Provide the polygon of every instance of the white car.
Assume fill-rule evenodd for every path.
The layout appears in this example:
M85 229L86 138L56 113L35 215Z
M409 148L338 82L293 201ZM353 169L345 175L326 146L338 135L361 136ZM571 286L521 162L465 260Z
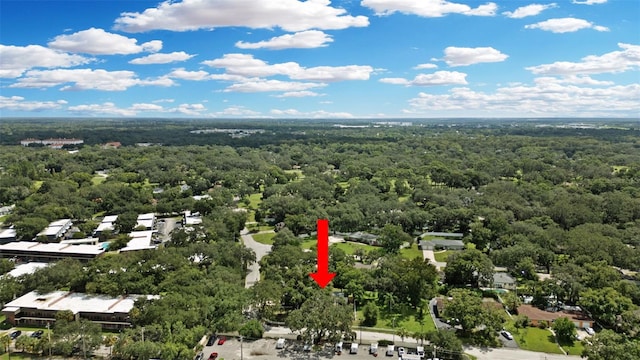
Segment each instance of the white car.
M509 340L513 340L513 337L511 333L505 330L504 330L502 331L501 332L501 333L505 338Z
M585 327L584 329L587 334L592 335L596 334L594 333L596 332L592 329L594 328L589 327Z
M398 354L401 358L405 353L405 348L403 347L398 347Z

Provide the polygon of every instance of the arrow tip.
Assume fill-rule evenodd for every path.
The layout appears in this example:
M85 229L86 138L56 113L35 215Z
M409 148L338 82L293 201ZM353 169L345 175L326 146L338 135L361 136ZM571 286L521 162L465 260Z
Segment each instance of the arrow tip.
M321 273L315 272L317 273L311 273L309 274L320 287L321 288L325 288L328 284L328 283L332 281L336 274L334 273L326 272L328 273Z

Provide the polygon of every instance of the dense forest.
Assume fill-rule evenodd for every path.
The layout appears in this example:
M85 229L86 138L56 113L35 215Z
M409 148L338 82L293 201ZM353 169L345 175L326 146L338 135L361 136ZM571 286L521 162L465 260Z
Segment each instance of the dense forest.
M639 353L640 309L640 124L621 121L572 127L561 121L431 121L406 126L378 125L371 121L341 122L262 121L208 122L201 120L39 120L32 122L8 119L0 124L0 205L16 205L11 214L2 217L3 226L14 226L19 239L30 240L52 220L73 218L80 238L91 233L104 215L120 215L119 232L131 231L134 214L151 212L174 217L187 209L203 214L203 223L192 231L180 230L159 250L104 256L84 265L68 259L30 275L0 278L0 304L34 289L44 292L59 289L114 295L144 293L161 295L159 300L138 301L131 315L135 327L145 326L148 342L141 345L135 328L113 340L114 354L122 359L151 357L160 352L171 358L192 358L192 346L208 331L232 331L255 335L256 324L266 320L283 321L303 338L330 341L351 333L351 326L373 324L382 314L411 312L411 318L423 325L428 300L443 293L459 301L448 308L452 318L464 318L457 335L470 343L496 345L495 335L505 324L504 316L479 305L475 290L488 285L495 266L504 267L519 281L518 295L532 296L536 305L545 309L552 301L585 307L602 329L583 351L591 359L608 359L601 350ZM308 275L315 268L315 250L306 246L320 218L329 219L332 233L366 232L377 236L379 246L360 249L353 254L332 245L330 268L338 274L329 289L319 290ZM466 249L451 255L441 274L429 261L408 252L424 231L462 232ZM256 255L240 243L242 228L271 229L278 225L271 253L260 261L262 279L252 288L244 289L244 278ZM17 145L24 138L79 138L85 143L60 149ZM459 352L461 345L441 332L423 331L411 335L431 339ZM338 291L364 309L363 322L352 323L353 309L327 294ZM193 130L212 129L259 129L264 131L233 137L224 132L197 133ZM2 274L12 268L8 261L0 260ZM314 329L312 319L332 319ZM123 146L105 148L104 143L118 141ZM206 194L209 198L197 201L192 196Z

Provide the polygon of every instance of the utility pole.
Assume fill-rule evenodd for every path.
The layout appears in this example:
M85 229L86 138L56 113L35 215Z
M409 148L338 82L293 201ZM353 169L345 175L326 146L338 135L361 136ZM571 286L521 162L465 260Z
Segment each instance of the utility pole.
M52 352L51 339L50 324L48 321L46 326L47 328L48 341L49 347L49 359L51 359Z
M144 341L144 327L141 327L141 339L143 343Z
M395 322L396 318L394 314L392 326L393 330L393 342L395 345Z
M241 356L241 360L243 360L243 336L240 336L240 348Z

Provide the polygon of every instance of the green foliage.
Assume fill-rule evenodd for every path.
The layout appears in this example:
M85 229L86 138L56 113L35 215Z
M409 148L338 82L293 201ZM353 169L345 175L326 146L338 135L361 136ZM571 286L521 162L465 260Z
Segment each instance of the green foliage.
M362 310L364 318L362 324L365 326L374 327L377 323L380 312L378 307L374 302L370 301L364 306Z
M560 317L553 322L552 327L555 333L559 343L564 344L571 344L574 342L575 336L577 333L576 328L573 322L569 318L565 317Z
M382 230L378 240L387 253L393 254L397 254L402 244L407 243L411 244L412 240L411 236L405 233L400 226L390 224L386 224Z
M247 322L238 330L240 335L246 338L251 339L257 339L261 338L264 332L264 328L261 322L257 320L251 320Z
M588 289L581 294L579 304L593 316L597 320L607 325L612 326L616 323L616 320L619 315L635 307L634 306L631 300L617 292L615 289L607 287L602 289Z
M478 250L474 249L465 249L463 251L450 255L445 270L445 282L450 285L455 286L461 286L470 285L475 287L484 286L492 283L493 279L494 266L489 257Z
M299 309L290 312L286 320L286 324L291 330L300 334L303 340L317 343L323 340L334 342L342 338L343 335L351 333L351 326L353 319L353 315L351 307L342 303L340 299L333 296L327 291L323 290L316 290L313 295L306 300Z
M590 360L634 360L640 358L640 342L637 337L633 338L626 337L625 335L618 334L610 330L603 330L590 339L590 341L586 344L582 356L587 358Z

